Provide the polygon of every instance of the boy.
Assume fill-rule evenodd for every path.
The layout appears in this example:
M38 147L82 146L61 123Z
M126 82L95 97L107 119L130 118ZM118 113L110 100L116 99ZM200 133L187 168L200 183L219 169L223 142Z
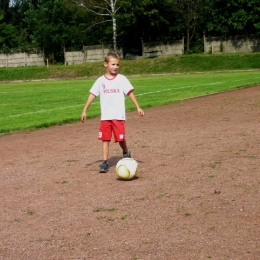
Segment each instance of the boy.
M107 162L109 153L109 144L113 133L115 142L118 142L123 152L123 158L131 158L131 154L128 149L125 137L125 95L128 95L135 106L140 117L144 116L144 111L140 107L136 98L133 92L134 88L126 77L118 73L120 62L120 58L115 52L109 52L105 57L104 62L104 66L106 69L106 73L102 76L98 78L90 90L90 94L87 100L81 116L81 121L84 123L86 119L86 112L89 107L96 96L100 95L101 119L100 123L98 139L102 141L102 147L103 161L100 167L100 173L106 173L109 167Z

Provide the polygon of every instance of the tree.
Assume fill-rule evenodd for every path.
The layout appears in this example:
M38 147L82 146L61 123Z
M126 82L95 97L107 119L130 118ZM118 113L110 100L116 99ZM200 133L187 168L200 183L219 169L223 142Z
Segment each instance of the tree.
M186 49L188 53L190 49L190 43L195 33L196 28L198 19L199 18L202 5L202 0L172 0L173 5L175 10L181 14L185 29L186 29Z
M65 7L62 0L47 0L49 1L42 2L35 7L32 5L30 5L30 9L25 13L25 21L27 25L27 30L32 32L31 37L32 41L35 41L44 51L45 56L52 62L57 62L55 61L63 62L64 54L64 50L67 45L71 46L82 43L81 33L78 31L78 27L76 21L71 14Z
M125 53L129 52L135 54L142 55L142 42L166 41L174 39L179 39L180 34L175 29L172 25L176 26L176 15L173 10L172 5L167 2L169 1L161 0L134 0L130 1L126 0L121 0L117 3L121 8L117 16L118 24L118 40L123 47Z
M232 0L228 1L222 0L204 0L204 8L203 17L204 21L205 29L211 36L213 35L222 36L242 34L248 35L251 34L260 33L258 26L260 27L260 11L259 0Z
M27 50L28 44L26 40L24 29L23 29L16 25L14 21L16 19L11 19L10 17L11 17L15 16L13 10L9 10L13 8L6 8L5 10L1 9L0 12L0 48L1 52L6 53L10 53L14 51L25 51L26 48ZM9 17L9 19L6 19L6 17L9 13ZM5 4L8 5L8 3Z
M99 24L100 24L113 21L112 22L113 34L113 47L115 52L117 52L117 30L116 15L119 8L116 8L117 0L110 0L96 1L76 0L72 0L76 5L85 9L86 11L94 13L96 15L100 16L102 19L99 21L95 22L90 26L86 29L88 29Z
M5 53L10 53L10 51L18 46L19 44L18 34L15 27L12 24L2 23L0 25L0 49ZM1 21L1 16L0 19Z
M83 44L94 45L102 42L106 44L113 43L113 48L116 52L118 47L123 47L124 53L130 53L142 55L142 42L164 41L180 39L184 33L187 52L200 51L203 47L202 34L205 33L209 36L222 36L260 34L260 9L259 0L137 0L19 0L0 0L0 13L2 17L0 23L0 51L7 52L20 50L29 52L33 48L44 49L45 56L51 60L62 62L64 57L63 52L65 48L72 51L82 49Z

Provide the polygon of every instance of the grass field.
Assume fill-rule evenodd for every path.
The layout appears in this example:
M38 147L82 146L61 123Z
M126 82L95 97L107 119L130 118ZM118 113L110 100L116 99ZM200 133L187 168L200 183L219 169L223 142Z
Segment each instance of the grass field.
M15 131L47 127L51 125L74 122L79 120L84 105L90 88L95 79L83 79L79 80L36 81L0 83L0 133L7 133ZM251 71L221 72L164 75L150 76L128 77L135 88L135 93L142 108L145 108L167 104L198 96L211 94L247 86L255 85L260 83L260 70L255 70ZM91 106L87 114L88 118L99 116L99 103L98 97ZM128 111L136 109L128 98L126 101Z

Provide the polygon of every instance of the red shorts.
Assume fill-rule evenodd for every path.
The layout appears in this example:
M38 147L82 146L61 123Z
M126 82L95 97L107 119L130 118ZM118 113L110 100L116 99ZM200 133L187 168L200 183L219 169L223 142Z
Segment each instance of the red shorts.
M104 121L100 121L100 125L98 137L98 140L109 141L111 141L112 133L113 133L115 142L120 142L125 140L125 121L123 120L102 120Z

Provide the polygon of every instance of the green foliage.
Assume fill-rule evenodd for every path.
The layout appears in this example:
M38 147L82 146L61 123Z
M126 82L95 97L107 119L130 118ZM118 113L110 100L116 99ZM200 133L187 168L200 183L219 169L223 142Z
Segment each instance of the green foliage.
M220 44L220 52L223 52L224 48L223 43L222 41Z
M172 2L174 6L174 10L179 13L185 29L186 35L186 47L187 53L190 53L190 43L194 36L198 25L198 18L200 18L200 13L203 5L203 1L201 0L172 0Z
M1 25L0 23L0 48L1 52L6 53L10 53L12 49L19 45L18 36L18 34L15 27L11 24L2 23Z
M45 57L48 58L50 63L54 63L57 61L63 62L64 53L63 52L67 45L68 46L82 48L82 41L83 43L82 34L78 28L77 21L70 18L73 17L72 16L68 9L66 9L63 3L63 0L57 0L51 1L42 2L36 7L30 4L30 9L26 12L24 20L28 26L28 31L31 31L33 37L38 44L39 47L44 50Z
M124 53L142 54L142 42L166 41L171 40L185 38L188 53L197 53L202 52L201 40L204 34L208 36L226 36L260 34L260 6L258 0L233 0L229 1L217 0L137 0L130 1L125 0L118 0L116 4L117 38L117 44L124 49ZM113 34L111 16L100 15L109 9L110 1L100 0L89 1L69 0L47 0L43 1L35 0L26 1L15 0L11 1L0 1L0 52L8 53L18 51L24 51L29 52L33 49L42 50L51 63L63 63L64 58L63 51L81 51L83 45L113 44ZM88 10L93 4L106 9L93 8L92 12Z
M233 0L229 1L217 0L204 0L204 10L203 14L204 24L208 32L211 36L215 35L222 36L228 36L246 34L250 34L259 33L257 26L256 26L260 19L260 12L259 1L255 0L239 0L241 1Z
M119 43L124 49L124 53L142 54L142 42L165 41L171 39L175 39L177 33L173 33L172 30L171 21L175 20L175 12L174 12L171 4L166 1L162 0L158 1L153 0L149 1L144 0L140 1L129 1L121 0L119 4L121 12L119 11L117 16L118 26L118 33Z
M198 54L203 53L204 49L204 41L203 37L200 36L202 35L196 34L195 34L193 42L192 40L190 44L190 49L189 54Z

